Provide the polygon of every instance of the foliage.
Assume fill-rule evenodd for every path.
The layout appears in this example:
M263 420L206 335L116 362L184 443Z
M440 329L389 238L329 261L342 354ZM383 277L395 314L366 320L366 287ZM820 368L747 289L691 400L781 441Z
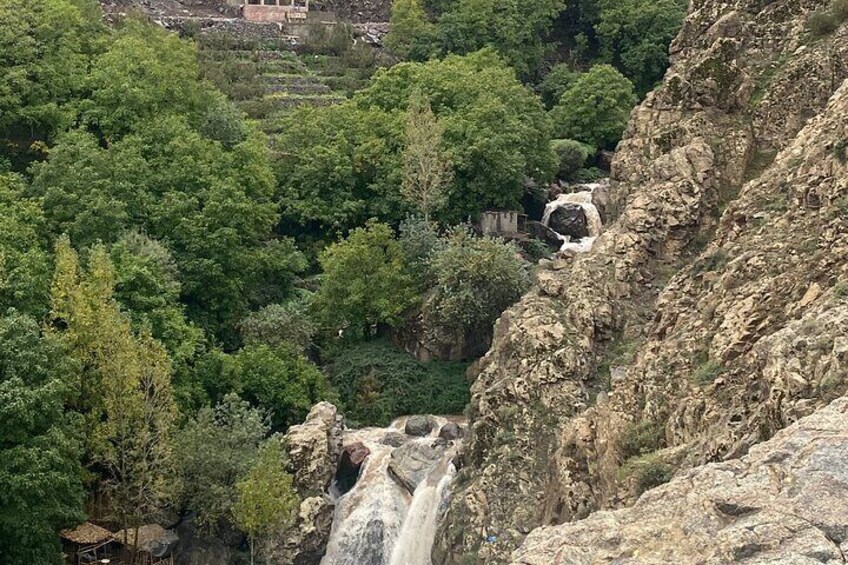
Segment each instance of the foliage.
M688 3L686 0L599 0L601 8L600 19L595 28L601 44L604 59L616 67L635 84L639 93L644 93L650 90L661 80L668 65L668 46L676 35L685 16Z
M453 182L447 187L447 203L439 219L458 221L488 208L514 208L519 204L527 177L542 181L550 178L556 162L549 146L551 124L538 99L514 77L513 72L490 49L462 57L453 56L424 63L403 63L377 73L370 85L347 102L330 108L297 110L287 115L278 144L286 149L279 163L280 193L284 215L293 225L314 226L326 233L342 233L375 216L383 221L400 222L409 210L400 193L404 128L407 108L414 92L428 98L433 112L444 129L443 148L454 168Z
M251 541L251 562L253 562L254 542L260 536L287 525L293 518L294 513L300 502L293 485L293 477L285 471L285 458L280 438L272 437L263 446L255 465L251 468L246 477L237 483L238 498L232 509L232 514L237 526L249 536Z
M443 13L438 23L438 32L443 52L465 54L487 47L495 48L522 76L529 76L537 69L547 49L545 38L551 27L556 16L564 7L564 0L538 0L531 2L516 0L457 0Z
M577 79L573 85L565 91L557 104L551 112L556 134L561 138L573 139L601 149L613 149L619 140L628 120L630 112L637 102L632 83L614 68L608 65L597 65Z
M429 268L429 257L438 249L442 248L445 242L441 237L437 225L420 217L409 217L401 223L400 234L398 239L405 258L408 270L417 284L419 291L423 292L435 283Z
M395 54L405 60L421 61L429 58L437 48L436 41L436 27L431 23L427 19L421 0L393 0L391 9L390 30L385 39L385 45Z
M283 304L272 304L248 315L240 324L240 329L243 340L246 345L258 345L263 344L275 347L291 344L301 351L305 351L312 343L313 338L317 331L317 326L313 319L310 311L311 305L311 297L302 296L293 299Z
M233 354L228 354L218 350L212 350L199 359L180 385L191 404L217 403L222 401L228 393L235 393L255 407L269 414L273 431L283 431L289 426L302 421L312 406L321 400L334 400L334 394L323 374L300 353L290 346L271 347L267 345L250 345Z
M666 463L656 454L649 454L638 457L633 457L625 462L620 471L620 478L630 478L634 481L634 485L636 489L636 494L640 495L650 489L668 482L673 477L674 471L672 467Z
M823 37L832 33L838 29L840 25L848 19L848 0L831 0L830 5L812 13L806 25L814 37Z
M350 331L356 336L373 334L373 328L381 324L394 325L400 322L404 313L417 299L412 279L407 272L404 255L389 226L372 221L364 228L356 228L346 240L332 245L321 254L320 263L324 273L314 303L317 312L328 329Z
M579 75L579 73L575 72L569 64L562 63L553 67L545 77L539 87L539 93L547 109L553 108L561 98L563 93L573 84Z
M405 199L417 208L427 222L430 218L430 214L444 205L446 199L445 188L450 183L453 172L449 158L442 149L444 133L444 128L432 112L429 100L419 95L413 95L410 101L406 125L405 146L403 152L403 179L401 191Z
M99 30L99 9L93 18L88 3L63 0L3 0L0 4L0 148L25 162L31 156L31 144L37 140L50 140L54 134L68 125L75 115L74 101L85 90L87 69L93 51L92 38Z
M704 386L711 384L719 376L727 370L722 365L714 361L708 360L699 365L692 374L692 380L697 384Z
M76 369L56 340L41 335L34 320L11 310L0 320L0 419L3 433L0 437L0 531L0 563L63 563L57 534L58 529L73 527L83 520L82 505L84 496L78 444L70 417L63 411L63 402L67 389L67 382Z
M424 309L431 312L439 327L467 334L472 331L490 332L492 325L502 312L518 300L529 285L529 277L516 245L497 239L475 236L469 229L460 227L453 230L447 238L446 245L430 257L430 268L436 281L433 292Z
M435 361L421 363L387 342L378 340L344 347L333 355L327 369L332 384L338 389L344 413L350 421L363 425L386 425L399 416L411 414L460 414L470 398L468 382L465 377L466 364Z
M145 328L149 329L153 336L164 344L171 359L178 363L185 363L194 356L204 338L202 332L185 320L182 306L179 301L181 288L178 279L178 270L170 252L164 245L139 232L127 232L112 247L110 254L115 270L115 297L128 312L137 331Z
M11 173L0 174L0 252L0 312L4 312L7 308L14 307L20 311L41 318L49 308L49 290L51 271L51 262L47 247L47 239L43 212L40 201L25 197L25 185L23 179Z
M70 353L84 368L78 380L72 384L71 402L85 413L87 454L104 472L103 480L118 522L125 528L142 524L162 507L167 491L165 483L170 457L170 431L176 415L170 385L171 365L165 348L145 331L137 335L132 330L129 319L122 313L114 296L115 274L108 254L102 245L91 250L87 271L80 270L77 256L64 236L56 245L56 271L52 288L53 308L51 314L54 326L63 329L55 333L67 346Z
M655 451L664 446L665 440L665 428L661 423L647 420L636 422L630 424L623 430L621 438L621 446L623 457L627 458L644 455Z
M590 155L595 153L594 149L578 141L566 139L552 141L552 148L557 155L560 163L558 175L560 179L567 180L572 180L574 176L585 164Z
M214 533L219 526L231 519L231 511L237 499L236 482L247 474L256 459L260 444L267 434L269 427L263 414L232 393L225 396L215 408L204 407L185 426L175 438L175 459L180 505L197 513L197 524L209 533Z

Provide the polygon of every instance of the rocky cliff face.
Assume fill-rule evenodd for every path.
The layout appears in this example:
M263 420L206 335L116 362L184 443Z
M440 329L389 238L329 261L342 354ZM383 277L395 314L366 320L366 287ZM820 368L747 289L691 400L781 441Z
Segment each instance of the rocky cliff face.
M502 317L473 388L470 430L454 497L437 539L434 563L503 563L533 528L583 519L595 510L631 504L640 493L682 471L707 462L733 458L848 391L848 123L848 24L827 37L814 39L805 30L810 13L827 5L827 0L694 0L682 31L672 47L673 63L662 86L635 110L613 165L612 207L616 217L589 254L575 257L570 264L539 272L536 288Z

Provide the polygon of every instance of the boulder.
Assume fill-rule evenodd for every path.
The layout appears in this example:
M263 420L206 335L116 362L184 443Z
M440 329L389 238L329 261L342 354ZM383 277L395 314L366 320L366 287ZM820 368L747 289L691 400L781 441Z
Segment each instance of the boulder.
M608 180L595 184L592 194L592 203L597 209L604 225L610 221L609 213L610 203L610 185Z
M562 245L562 240L557 235L555 231L538 221L527 221L525 228L530 235L536 239L541 241L556 250L558 250Z
M457 424L453 422L449 422L442 427L439 432L439 438L450 441L454 441L462 438L465 434L464 429Z
M341 494L348 492L353 487L357 480L362 466L364 462L370 454L370 450L361 442L357 442L344 447L340 456L338 466L335 477L338 488Z
M335 406L326 402L321 402L313 407L303 424L292 426L286 435L286 443L289 453L290 466L294 479L294 483L300 494L313 496L325 492L336 470L335 462L339 452L341 419Z
M580 239L590 236L588 221L583 207L578 204L564 204L555 210L551 215L549 223L549 227L554 231L562 235L576 239Z
M410 439L407 435L397 432L389 432L384 436L380 442L384 445L397 448L406 443Z
M390 475L412 495L417 487L438 464L443 456L447 448L447 443L439 440L432 441L418 440L406 444L392 452L388 468Z
M423 437L428 436L436 427L438 425L436 421L432 416L426 415L415 415L408 418L405 424L404 431L407 434L412 436Z

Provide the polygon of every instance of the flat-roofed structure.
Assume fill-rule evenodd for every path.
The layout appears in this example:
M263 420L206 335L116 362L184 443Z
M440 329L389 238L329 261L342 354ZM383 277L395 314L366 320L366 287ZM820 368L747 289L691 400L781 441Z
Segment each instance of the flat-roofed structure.
M247 0L243 7L243 15L246 20L256 22L302 22L306 20L309 10L309 0Z

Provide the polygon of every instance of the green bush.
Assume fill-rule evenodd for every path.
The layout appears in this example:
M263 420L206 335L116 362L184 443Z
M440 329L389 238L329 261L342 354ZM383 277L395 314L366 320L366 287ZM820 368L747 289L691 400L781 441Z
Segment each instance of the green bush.
M460 414L470 398L469 387L465 377L466 364L435 361L421 363L385 341L373 341L353 346L346 346L333 354L326 369L331 382L338 391L344 413L355 425L386 425L399 416L413 414Z
M622 434L621 441L621 448L624 457L628 458L636 456L641 456L655 451L663 446L665 442L665 432L664 427L661 423L652 421L642 421L632 423L626 427Z
M557 104L563 94L575 81L580 74L575 72L570 65L562 63L554 66L545 78L539 87L539 93L546 107L550 109Z
M633 479L635 484L637 494L640 495L646 491L670 481L674 473L672 467L666 463L657 454L650 454L639 457L634 457L625 462L620 471L620 479Z
M711 361L707 361L701 365L692 373L692 380L696 383L702 385L706 385L710 384L720 375L725 371L725 368L718 363Z
M817 37L822 37L830 34L837 30L842 23L848 20L848 0L833 0L828 7L814 12L810 17L807 24L810 32Z
M566 180L572 180L575 175L583 168L590 155L594 153L594 149L578 141L567 139L560 139L551 142L552 148L556 154L559 160L559 178Z

